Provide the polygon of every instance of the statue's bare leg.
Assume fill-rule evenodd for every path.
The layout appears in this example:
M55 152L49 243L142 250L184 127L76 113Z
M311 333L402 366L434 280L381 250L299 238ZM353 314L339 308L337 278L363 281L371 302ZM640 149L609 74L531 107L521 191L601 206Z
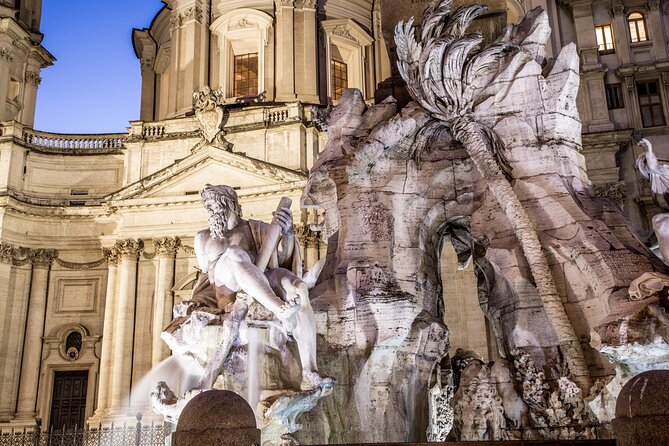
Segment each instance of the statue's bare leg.
M302 380L300 386L302 390L312 390L326 383L335 383L332 378L322 376L318 373L316 360L317 346L317 329L314 311L309 300L307 284L287 270L277 269L267 273L272 282L279 282L278 288L287 300L300 300L300 311L295 315L296 325L292 332L297 345L302 368Z
M274 294L265 275L253 264L247 252L236 246L230 246L221 256L215 265L214 274L215 285L217 288L222 286L232 291L237 291L241 289L270 311L290 330L295 327L295 315L300 309L300 303L299 298L289 299L285 302Z
M212 388L217 378L220 374L223 368L224 363L227 358L232 347L239 335L239 329L241 322L245 319L248 309L248 305L242 300L238 298L233 305L232 310L228 317L223 321L223 341L218 347L215 353L211 358L206 367L203 375L199 382L197 387L204 390L208 390Z

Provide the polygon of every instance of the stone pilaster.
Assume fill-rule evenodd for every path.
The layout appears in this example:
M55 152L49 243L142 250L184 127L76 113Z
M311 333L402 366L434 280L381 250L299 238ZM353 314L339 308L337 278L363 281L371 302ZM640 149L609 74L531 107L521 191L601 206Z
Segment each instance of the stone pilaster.
M103 254L108 263L107 287L106 288L104 322L103 331L99 381L97 389L97 405L94 417L97 422L108 412L111 395L111 378L114 373L113 366L114 314L117 309L118 267L120 260L120 254L118 248L115 246L108 249L103 249Z
M21 369L17 408L15 416L17 420L34 420L36 415L37 395L41 361L47 298L49 274L50 268L57 255L56 250L46 249L39 249L30 252L29 257L32 264L32 276L25 334L24 347Z
M155 284L154 301L153 326L152 351L152 366L155 366L170 355L170 351L166 344L160 337L161 332L172 319L172 308L174 304L174 297L172 291L174 284L174 265L176 253L180 243L179 238L173 237L164 237L153 240L156 254L157 272L157 279Z
M143 242L132 239L117 241L115 247L120 254L119 279L118 294L114 314L113 362L114 366L111 382L111 403L108 415L121 415L129 403L133 349L133 342L137 264L139 255L143 247Z
M616 53L622 66L630 65L631 61L631 54L628 33L628 26L626 18L626 9L622 3L623 2L617 2L612 5L613 23L613 29L617 31L614 34L614 41Z
M275 74L276 94L276 100L288 102L296 100L295 88L294 29L294 0L275 0L276 16L277 25L276 28L276 37L277 41L276 48L276 57L277 61Z
M28 58L28 65L24 77L24 88L22 104L23 106L21 113L21 122L27 126L32 128L34 125L35 110L38 87L41 82L40 71L41 68L38 61L33 58Z
M298 68L295 73L295 84L297 97L301 102L319 104L318 86L316 73L318 72L318 56L317 49L318 39L316 19L316 4L315 0L300 0L296 2L295 19L295 63Z
M647 18L649 37L652 43L654 56L656 62L667 62L667 57L666 40L664 35L662 23L662 15L660 5L660 0L650 0L648 3L648 13Z
M181 116L192 110L193 106L192 101L193 92L201 89L209 83L208 75L209 59L209 2L201 0L175 0L173 4L173 10L171 20L172 27L173 61L173 70L171 79L174 78L172 91L176 93L176 97L174 101L175 109L170 107L170 115L174 110L174 115Z

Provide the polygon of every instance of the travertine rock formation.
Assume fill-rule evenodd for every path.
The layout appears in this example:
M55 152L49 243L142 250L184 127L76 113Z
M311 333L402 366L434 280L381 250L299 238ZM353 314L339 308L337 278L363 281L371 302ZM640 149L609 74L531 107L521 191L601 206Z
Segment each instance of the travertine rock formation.
M312 171L301 204L323 208L329 244L325 270L311 296L319 324L319 365L337 379L334 397L311 415L312 434L301 433L306 441L398 441L422 439L425 426L425 396L431 365L446 352L447 330L439 321L445 311L439 300L438 258L442 244L452 239L461 261L473 255L480 283L479 301L496 333L501 355L511 359L511 352L521 347L538 369L565 360L546 392L543 410L535 407L532 427L543 436L557 438L592 438L592 418L583 402L595 377L611 377L614 368L590 345L590 330L606 318L619 300L628 301L628 285L643 272L665 268L639 240L613 200L592 196L581 153L580 124L575 104L579 79L576 46L567 46L554 61L546 66L544 48L550 32L545 13L533 9L521 23L508 29L502 40L478 52L479 36L465 34L467 25L483 9L471 5L451 14L449 0L428 7L418 43L411 22L398 26L398 57L409 91L417 101L396 114L391 99L368 109L357 91L347 91L328 119L328 144ZM543 421L537 413L565 409L565 416ZM496 438L507 418L492 417L500 422L488 431ZM557 429L543 429L542 423L559 423ZM485 392L472 387L472 399ZM522 425L521 416L515 416L514 425Z

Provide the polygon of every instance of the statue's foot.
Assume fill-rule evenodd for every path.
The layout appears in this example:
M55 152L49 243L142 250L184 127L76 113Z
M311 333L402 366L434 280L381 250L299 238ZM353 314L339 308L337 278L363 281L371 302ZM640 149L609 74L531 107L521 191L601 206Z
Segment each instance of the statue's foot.
M293 331L296 327L297 322L295 317L300 309L301 302L300 297L295 297L297 298L287 300L280 308L277 316L284 326L287 331Z
M314 390L320 387L324 390L329 390L333 387L336 382L334 378L326 376L320 375L319 373L311 371L303 372L302 379L300 386L301 390L305 391L309 391Z

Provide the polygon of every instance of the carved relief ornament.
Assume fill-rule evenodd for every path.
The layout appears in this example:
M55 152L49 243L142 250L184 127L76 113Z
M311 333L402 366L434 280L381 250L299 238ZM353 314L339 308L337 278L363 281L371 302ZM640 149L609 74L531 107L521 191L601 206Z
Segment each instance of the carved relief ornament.
M181 240L177 237L162 237L153 240L153 244L156 252L159 255L171 257L175 256L178 249L181 244Z
M41 83L42 78L40 77L38 72L31 72L29 71L25 73L25 81L30 84L37 86Z
M203 135L207 142L211 143L221 132L221 125L223 120L225 95L222 89L212 90L206 85L201 91L197 91L193 93L193 102L195 110L195 114L200 124Z
M29 257L34 267L39 267L46 268L50 267L58 256L58 252L54 249L38 249L30 251Z
M121 258L131 258L138 259L139 255L143 248L143 243L141 240L131 239L124 239L116 242L115 247L118 251Z

